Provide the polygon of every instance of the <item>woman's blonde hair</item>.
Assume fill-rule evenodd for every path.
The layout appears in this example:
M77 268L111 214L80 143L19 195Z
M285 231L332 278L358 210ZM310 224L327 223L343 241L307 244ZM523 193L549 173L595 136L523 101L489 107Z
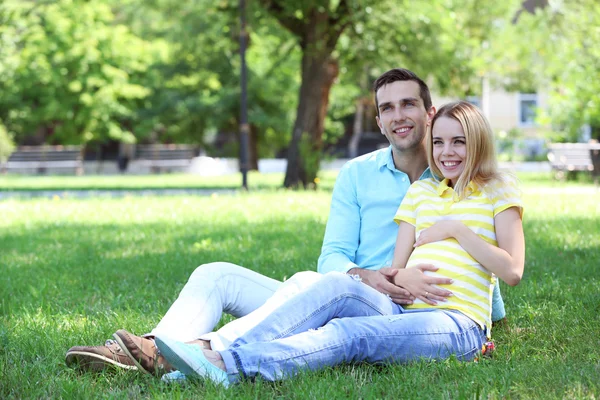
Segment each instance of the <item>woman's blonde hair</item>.
M454 190L460 198L464 197L466 188L471 180L482 186L494 179L500 178L495 155L493 131L488 121L477 107L467 101L457 101L445 105L437 112L432 121L429 134L427 136L427 156L429 165L433 173L438 177L443 177L433 158L433 151L432 130L437 120L442 117L451 118L459 122L465 135L466 147L466 157L464 169L454 186Z

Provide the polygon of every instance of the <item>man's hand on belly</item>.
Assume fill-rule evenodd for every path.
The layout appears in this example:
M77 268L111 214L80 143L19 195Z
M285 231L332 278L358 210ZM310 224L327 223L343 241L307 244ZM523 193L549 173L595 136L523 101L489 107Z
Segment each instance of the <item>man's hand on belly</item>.
M351 275L357 275L361 278L362 282L382 293L389 295L394 302L398 304L412 304L414 297L405 289L396 285L393 281L399 270L388 267L385 267L378 270L369 270L358 268L353 268L347 272Z

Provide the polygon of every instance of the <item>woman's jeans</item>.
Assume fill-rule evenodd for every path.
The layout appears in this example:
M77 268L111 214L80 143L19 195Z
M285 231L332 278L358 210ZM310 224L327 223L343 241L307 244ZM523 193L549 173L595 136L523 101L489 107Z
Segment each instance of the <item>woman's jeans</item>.
M199 266L192 274L176 300L157 326L147 336L162 334L184 342L200 338L211 341L211 345L214 350L221 350L226 348L235 340L257 324L286 300L319 279L322 275L313 271L299 272L283 283L237 265L224 262L216 262ZM224 312L237 317L247 316L229 323L216 332L212 332Z
M287 301L268 315L256 326L240 337L226 350L220 351L232 383L243 377L261 376L267 380L278 380L294 374L303 369L313 370L343 363L359 362L380 363L403 363L420 359L444 359L454 355L460 360L470 360L474 358L486 340L485 332L473 321L457 311L434 309L406 310L394 303L386 296L349 275L334 272L325 275L315 283Z

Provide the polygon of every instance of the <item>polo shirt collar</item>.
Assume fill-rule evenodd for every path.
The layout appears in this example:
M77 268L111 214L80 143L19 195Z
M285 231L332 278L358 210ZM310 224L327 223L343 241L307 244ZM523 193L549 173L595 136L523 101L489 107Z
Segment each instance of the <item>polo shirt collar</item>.
M448 185L449 180L448 179L444 179L439 182L437 189L437 193L440 197L441 196L448 190L454 191L453 190L453 188ZM471 194L477 192L479 189L478 185L474 182L470 181L465 190L465 197L467 197Z

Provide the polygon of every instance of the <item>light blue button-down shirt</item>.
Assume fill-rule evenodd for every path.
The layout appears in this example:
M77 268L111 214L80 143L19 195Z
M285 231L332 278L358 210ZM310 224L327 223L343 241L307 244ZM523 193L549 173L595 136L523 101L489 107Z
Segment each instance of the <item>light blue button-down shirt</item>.
M407 174L395 168L391 147L366 154L347 162L341 170L336 180L321 254L318 263L318 271L322 273L333 271L345 272L356 267L375 270L391 265L399 226L392 220L411 183ZM431 177L430 170L426 169L419 179Z
M391 265L399 226L392 220L411 183L407 174L396 169L393 161L391 145L390 147L372 152L349 161L342 168L337 178L333 192L331 206L321 253L318 262L318 272L323 273L336 271L345 273L354 267L375 270ZM505 315L503 302L497 285L495 285L493 304L493 320L501 319ZM419 179L431 178L431 173L428 167Z

